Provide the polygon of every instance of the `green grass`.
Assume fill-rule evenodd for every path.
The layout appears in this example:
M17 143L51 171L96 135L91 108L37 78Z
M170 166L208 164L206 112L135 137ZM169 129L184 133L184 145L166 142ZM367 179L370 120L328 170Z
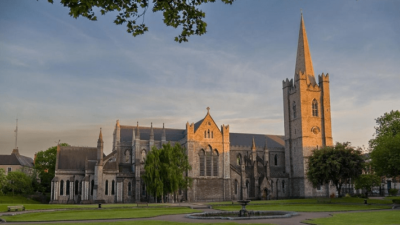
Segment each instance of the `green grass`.
M114 222L106 222L86 223L73 223L76 224L95 225L97 224L106 225L129 225L133 224L138 225L157 225L161 224L166 225L187 225L185 224L192 225L235 225L239 224L234 222L218 223L189 223L179 222L161 221L157 221L153 220L149 221L144 221L136 220L133 222L134 221ZM50 223L46 225L71 225L71 223ZM263 225L274 225L269 223L267 224L264 223ZM247 223L245 224L249 224L251 223Z
M40 204L40 202L35 201L31 199L28 199L22 196L17 195L15 196L0 196L0 204Z
M18 203L20 204L13 203L11 204L0 204L0 212L4 212L8 210L6 206L20 205L24 205L27 211L28 210L38 210L59 209L93 209L98 208L98 204L26 204ZM102 208L130 208L135 207L138 205L136 204L102 204ZM165 207L169 205L165 204L162 204L156 203L158 204L149 204L149 207Z
M358 224L367 225L381 225L396 224L400 224L400 214L398 210L396 211L392 210L390 211L382 211L366 212L348 213L344 213L334 214L333 217L315 219L311 220L302 221L303 223L323 225L335 225L339 224L354 225Z
M105 219L118 219L137 218L141 218L158 216L163 215L182 214L186 213L201 212L198 210L194 210L189 208L183 207L172 207L170 208L140 208L122 209L80 210L72 210L49 212L42 212L21 214L13 216L3 216L2 219L4 219L8 222L17 222L40 221L52 221L75 220L82 220Z
M363 210L382 209L390 209L392 206L368 205L353 205L331 204L267 204L265 205L250 205L246 206L246 209L251 210L269 210L286 211L309 212L326 212L347 211ZM229 211L236 211L240 210L241 206L239 205L235 205L231 206L216 206L212 208L222 210Z
M342 197L344 198L332 198L334 199L326 198L320 198L298 199L294 199L272 200L256 200L249 203L252 204L295 204L316 204L320 202L323 203L329 202L334 203L350 203L354 204L356 203L363 204L364 202L364 198L354 198L352 197L348 198ZM388 198L383 199L385 200L375 199L368 199L368 203L371 204L391 204L393 198L400 198L400 197L390 197ZM207 203L205 204L212 205L232 205L232 201L226 201L224 202L213 202ZM238 204L235 200L234 204Z

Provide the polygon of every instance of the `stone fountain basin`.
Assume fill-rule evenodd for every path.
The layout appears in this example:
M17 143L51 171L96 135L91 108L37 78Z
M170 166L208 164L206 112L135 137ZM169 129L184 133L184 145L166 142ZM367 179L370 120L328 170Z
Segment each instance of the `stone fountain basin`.
M240 217L238 216L239 212L237 211L222 211L220 212L209 212L197 213L189 214L185 216L186 218L197 219L215 219L236 220L242 220L263 219L288 218L294 216L299 214L295 212L283 211L249 211L250 215L251 216L245 217Z

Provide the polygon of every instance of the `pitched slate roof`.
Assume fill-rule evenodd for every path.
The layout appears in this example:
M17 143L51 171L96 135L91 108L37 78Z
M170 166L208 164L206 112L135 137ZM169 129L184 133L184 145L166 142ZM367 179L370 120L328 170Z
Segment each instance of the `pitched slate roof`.
M14 150L12 154L8 155L0 155L0 165L19 165L29 167L33 167L34 165L33 159L29 157L20 155L18 152L18 150Z
M252 144L253 138L254 136L254 140L257 147L265 147L265 143L267 142L267 148L283 148L285 145L284 140L284 136L276 135L255 134L242 133L230 133L230 143L231 147L232 145L251 146Z
M10 154L12 155L0 155L0 165L20 165L20 163L15 154Z
M85 170L85 163L86 159L91 160L96 160L97 156L97 148L95 147L79 147L65 146L60 147L58 162L58 168L55 169L79 170Z
M165 128L166 138L167 141L178 141L184 138L186 130L182 129L177 129ZM132 136L134 129L136 133L136 126L122 126L121 124L120 137L120 141L123 142L132 142ZM139 126L140 138L140 140L149 140L150 138L150 127L143 127ZM154 140L161 140L162 132L163 128L157 128L153 127L154 136Z

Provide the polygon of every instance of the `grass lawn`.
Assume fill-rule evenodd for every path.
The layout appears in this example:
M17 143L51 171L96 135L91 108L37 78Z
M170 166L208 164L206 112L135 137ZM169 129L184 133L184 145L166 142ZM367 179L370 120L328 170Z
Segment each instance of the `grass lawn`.
M286 211L309 212L326 212L347 211L363 210L382 209L390 209L391 207L390 205L386 206L370 205L353 205L331 204L267 204L265 205L250 205L246 206L246 209L251 210L269 210ZM216 206L212 208L222 210L229 211L236 211L240 210L241 206L239 205L234 205L230 206Z
M0 196L0 204L40 204L40 202L35 201L31 199L28 199L22 196L17 195L15 196Z
M379 225L396 224L400 224L400 212L397 210L390 211L382 211L366 212L348 213L344 213L334 214L333 217L317 219L302 221L309 224L328 225L346 224L347 225L357 224L368 225Z
M13 203L9 204L0 204L0 212L4 212L8 210L6 206L20 205L24 205L26 209L26 210L30 210L51 209L93 209L98 208L98 204L36 204ZM138 204L102 204L102 208L130 208L138 206L136 205ZM169 205L165 204L162 204L156 203L158 204L149 204L149 207L165 207Z
M303 203L307 204L326 203L330 201L332 203L356 203L363 204L364 202L364 198L356 198L350 197L348 198L344 197L342 198L336 198L332 199L328 198L320 198L298 199L294 199L272 200L256 200L251 202L250 204L274 204L289 203L287 204L296 203ZM391 197L387 198L383 199L385 200L375 199L368 199L368 203L371 204L390 204L392 203L392 199L395 198L395 199L400 198L400 197ZM232 201L227 201L223 202L212 202L206 204L210 205L232 205ZM233 203L238 204L236 201Z
M95 224L108 225L129 225L133 224L138 225L157 225L161 224L166 225L212 225L237 225L239 224L235 222L217 223L189 223L179 222L159 221L145 221L141 220L143 221L137 221L131 222L133 221L115 222L103 222L97 223L99 222L93 223L73 223L76 224L95 225ZM46 225L71 225L71 223L50 223ZM262 224L265 225L274 225L269 223L267 224ZM251 223L247 223L245 224L249 224Z
M182 214L186 213L201 212L198 210L194 210L189 208L183 207L174 207L172 208L142 208L120 209L82 210L69 210L63 211L47 212L29 213L12 216L3 216L2 219L4 219L8 222L16 222L39 221L49 221L72 220L81 220L104 219L111 219L134 218L139 218L152 217L161 215Z

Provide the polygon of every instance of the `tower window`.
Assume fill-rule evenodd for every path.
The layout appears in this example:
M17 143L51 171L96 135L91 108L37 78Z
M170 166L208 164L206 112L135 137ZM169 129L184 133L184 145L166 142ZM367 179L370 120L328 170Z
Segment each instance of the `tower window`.
M112 181L111 194L114 195L115 193L115 182L113 179Z
M274 159L274 165L277 166L278 164L278 159L277 154L275 154Z
M218 157L219 155L217 150L215 150L213 156L213 176L218 176L218 160L219 162Z
M239 153L237 156L237 165L241 165L241 156Z
M297 116L296 108L296 104L297 103L293 102L293 107L292 105L293 111L293 118L296 118Z
M318 103L316 99L314 99L312 103L312 114L314 117L318 117Z

